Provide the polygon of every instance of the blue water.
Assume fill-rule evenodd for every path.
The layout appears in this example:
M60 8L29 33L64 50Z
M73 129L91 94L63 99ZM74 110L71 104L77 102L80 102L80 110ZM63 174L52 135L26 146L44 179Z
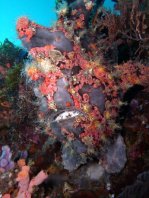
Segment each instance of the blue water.
M15 28L17 19L22 16L26 16L28 17L35 22L48 27L53 25L56 21L57 16L56 15L55 4L55 0L10 0L8 1L4 0L0 0L0 42L3 42L5 38L8 38L9 40L17 45L21 45L19 40L17 37L16 30ZM114 4L109 0L105 0L104 6L109 9L112 9Z
M19 17L23 16L27 16L32 20L38 23L48 27L52 25L56 20L55 1L56 0L8 0L10 1L4 0L0 0L0 41L3 42L5 38L7 38L12 42L18 45L20 45L20 41L17 37L15 26L16 28L16 22Z
M103 6L107 9L112 11L114 7L115 3L110 0L105 0L104 5Z

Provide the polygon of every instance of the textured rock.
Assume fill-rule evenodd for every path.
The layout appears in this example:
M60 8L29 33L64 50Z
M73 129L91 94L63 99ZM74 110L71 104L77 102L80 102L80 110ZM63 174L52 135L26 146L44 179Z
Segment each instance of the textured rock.
M99 164L93 164L89 166L87 170L87 175L91 180L95 180L99 181L103 176L105 172L104 168Z
M110 145L107 149L107 151L105 155L105 162L104 166L105 170L109 173L117 173L121 171L124 167L127 160L126 155L126 147L123 139L122 136L119 135L113 144Z

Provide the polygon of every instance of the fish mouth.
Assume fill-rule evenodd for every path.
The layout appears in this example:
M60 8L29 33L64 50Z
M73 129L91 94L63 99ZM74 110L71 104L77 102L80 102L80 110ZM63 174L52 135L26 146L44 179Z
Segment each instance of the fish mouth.
M78 138L79 136L83 131L82 127L80 126L75 126L75 121L78 115L79 116L83 116L83 113L75 109L71 110L65 109L65 110L57 112L51 120L51 117L48 121L48 125L53 134L54 134L58 141L66 140L66 136L69 134L74 134L74 137Z
M81 116L84 114L80 111L75 109L62 109L64 110L59 110L59 111L55 113L50 116L51 118L50 117L51 122L56 122L58 123L62 121L66 121L67 120L76 118L77 116Z
M64 111L59 114L55 117L54 121L58 122L66 120L77 117L78 116L82 115L84 114L79 111L75 110L67 110L65 111Z

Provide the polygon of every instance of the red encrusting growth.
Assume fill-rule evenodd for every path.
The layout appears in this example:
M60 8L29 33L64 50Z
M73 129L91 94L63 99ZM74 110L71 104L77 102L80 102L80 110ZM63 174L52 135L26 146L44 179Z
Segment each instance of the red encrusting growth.
M68 84L65 88L70 95L73 101L75 110L81 111L81 115L75 118L74 127L81 127L83 130L79 136L80 141L90 148L92 147L93 151L92 152L101 147L102 144L106 141L108 137L112 137L116 129L120 127L116 124L116 119L118 115L121 104L122 97L130 86L137 84L145 85L147 78L146 74L149 69L142 65L129 62L109 70L97 60L94 60L94 53L90 52L85 52L81 45L80 38L73 34L75 30L81 31L84 26L84 16L75 10L71 12L73 17L77 16L75 21L72 27L73 31L69 31L71 21L62 17L58 21L54 29L49 31L55 32L56 31L60 31L64 33L66 37L73 41L73 49L71 52L61 51L57 49L54 45L46 45L43 47L36 47L31 49L30 53L38 64L38 70L28 67L27 74L31 80L38 81L38 88L43 97L46 97L48 104L48 108L57 111L57 106L54 100L54 96L58 88L57 85L57 81L62 78L66 80ZM99 90L99 95L102 99L96 103L101 103L101 106L96 106L96 104L92 103L93 97L98 97L90 95L90 94L93 89ZM61 130L64 136L74 139L75 137L69 130L68 134L65 130ZM92 47L92 50L100 52L100 49L97 49L97 45L93 42L88 45ZM75 69L79 66L79 71L69 76L64 74ZM25 19L25 29L30 27L28 21ZM73 105L68 101L66 101L66 107L69 108ZM44 61L50 61L44 65L45 69L40 65ZM86 92L84 87L91 87L91 90ZM23 34L18 27L17 27L19 34ZM50 126L47 131L51 131ZM25 31L24 35L29 33ZM28 36L26 37L30 39L32 37ZM19 24L21 24L20 20Z

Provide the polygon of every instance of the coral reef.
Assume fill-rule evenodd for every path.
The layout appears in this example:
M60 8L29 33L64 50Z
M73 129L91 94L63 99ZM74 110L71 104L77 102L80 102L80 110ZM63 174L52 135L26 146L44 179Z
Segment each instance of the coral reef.
M122 97L130 87L136 84L146 86L149 77L144 74L148 72L148 67L135 63L127 62L122 66L118 65L113 73L112 73L93 56L82 48L82 40L77 34L77 30L81 35L83 30L86 26L85 22L88 10L84 5L83 1L78 1L70 5L70 12L69 17L60 15L59 19L55 26L50 29L39 26L25 17L18 20L17 27L18 34L24 45L29 51L29 53L34 59L26 65L25 72L28 80L32 82L33 89L41 104L39 115L44 118L39 118L45 125L47 133L55 140L61 142L62 148L62 156L64 167L70 171L77 169L81 164L85 164L87 159L94 157L100 160L100 153L105 144L110 138L115 136L115 130L119 128L116 122L121 104ZM91 30L89 42L92 41L93 35L99 35ZM80 6L83 6L83 11L78 10ZM76 141L81 151L77 150ZM99 49L94 51L100 55ZM32 34L27 35L31 28ZM100 23L105 24L101 19ZM109 31L109 36L113 33ZM116 162L119 167L119 162L115 161ZM116 151L115 155L119 155ZM107 160L110 166L110 161ZM126 163L126 156L124 160ZM89 27L87 31L91 29Z
M119 13L117 15L107 12L103 11L103 19L98 22L97 23L97 30L101 30L105 33L104 34L102 38L100 42L99 40L99 45L101 45L106 58L110 55L111 61L110 59L111 64L126 62L129 60L132 60L139 61L145 64L148 64L148 49L149 45L148 30L148 9L149 9L148 5L148 1L142 1L136 0L138 1L126 1L125 4L121 1L118 1L117 6L116 4L116 9Z
M51 130L53 138L60 138L64 141L69 139L73 142L76 138L88 147L84 155L87 151L87 155L94 154L97 152L100 145L105 139L113 133L116 126L113 125L118 112L118 108L115 104L119 104L119 97L117 93L118 89L110 74L104 69L104 67L95 62L87 60L83 55L80 46L74 44L73 48L73 52L61 52L54 46L56 49L49 48L48 54L39 50L40 47L31 49L30 53L34 58L33 62L27 64L25 71L30 80L35 84L34 90L36 91L36 96L38 95L39 99L44 106L40 109L47 107L43 113L45 114L45 124L47 125L46 130ZM66 117L59 119L59 116L64 112L68 112L70 116L69 124L65 123ZM70 74L77 67L79 70L71 76ZM54 58L58 52L60 55L59 59L54 59ZM106 120L104 116L110 117L110 121ZM36 54L32 51L36 49ZM47 49L46 45L43 49ZM80 132L77 128L81 128ZM35 37L39 35L34 34Z
M79 0L75 1L65 0L57 0L58 22L50 29L37 24L26 17L18 19L16 29L24 47L28 52L16 47L7 40L0 47L0 133L2 151L0 157L0 196L7 197L59 198L92 197L110 198L115 197L130 197L136 194L139 198L148 192L149 146L149 134L148 130L149 114L149 78L148 55L148 6L147 1L128 1L124 3L118 0L114 12L109 12L101 7L104 1L98 0ZM134 182L138 174L137 181Z

